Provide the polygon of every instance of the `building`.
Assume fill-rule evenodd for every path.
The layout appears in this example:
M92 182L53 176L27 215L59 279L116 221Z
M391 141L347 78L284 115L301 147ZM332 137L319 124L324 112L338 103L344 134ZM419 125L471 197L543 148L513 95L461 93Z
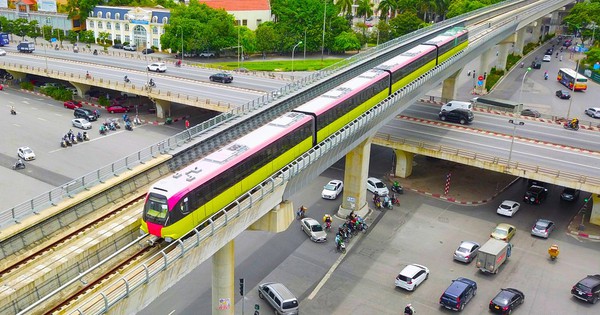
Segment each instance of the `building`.
M79 19L69 20L67 14L57 13L56 10L56 2L52 1L46 1L39 3L35 0L17 0L13 1L15 9L11 9L9 5L9 1L4 1L0 0L0 16L3 16L10 20L15 20L19 18L24 18L30 21L37 21L39 26L48 25L55 29L59 29L65 32L73 31L77 31L81 29L81 27ZM33 6L38 6L38 10L36 11L31 10Z
M223 9L234 16L236 21L237 25L247 26L250 30L256 30L260 23L272 20L270 4L269 0L198 0L202 3L204 3L210 7L216 9Z

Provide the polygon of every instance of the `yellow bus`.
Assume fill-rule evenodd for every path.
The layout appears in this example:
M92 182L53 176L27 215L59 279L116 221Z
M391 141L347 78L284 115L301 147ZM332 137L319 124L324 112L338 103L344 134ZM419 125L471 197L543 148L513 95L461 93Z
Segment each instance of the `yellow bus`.
M582 75L575 72L574 70L566 68L560 68L557 77L557 79L559 82L567 87L571 90L579 91L583 91L587 89L587 79ZM575 84L575 86L572 85Z

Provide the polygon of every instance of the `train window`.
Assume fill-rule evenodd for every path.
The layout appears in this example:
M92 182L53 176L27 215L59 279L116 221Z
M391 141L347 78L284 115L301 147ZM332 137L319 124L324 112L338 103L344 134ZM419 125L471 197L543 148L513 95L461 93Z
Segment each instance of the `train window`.
M150 193L147 201L144 207L144 212L146 221L158 224L163 224L167 221L168 211L167 201L166 197L155 193Z
M180 205L180 210L182 214L186 215L190 213L188 202L188 198L186 197Z

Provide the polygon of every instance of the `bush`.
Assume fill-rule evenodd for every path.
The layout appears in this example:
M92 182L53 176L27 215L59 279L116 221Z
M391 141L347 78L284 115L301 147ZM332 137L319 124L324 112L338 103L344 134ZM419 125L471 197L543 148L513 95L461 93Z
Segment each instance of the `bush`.
M507 56L506 69L510 69L515 65L521 60L522 56L513 54L512 53Z
M504 74L504 70L497 70L494 66L490 71L486 78L485 86L488 91L492 89L494 86Z
M101 106L108 107L110 105L110 101L104 96L100 96L98 100L98 102Z
M28 81L24 81L19 84L21 89L32 91L34 90L34 84Z
M122 44L125 46L130 44L130 42L123 42Z
M158 47L154 46L149 47L154 51L159 51Z
M42 93L51 97L54 99L61 101L65 101L73 99L72 98L72 91L67 90L63 88L49 87L40 90L41 92Z
M538 45L537 43L527 43L523 49L523 54L526 55L530 52L534 50Z

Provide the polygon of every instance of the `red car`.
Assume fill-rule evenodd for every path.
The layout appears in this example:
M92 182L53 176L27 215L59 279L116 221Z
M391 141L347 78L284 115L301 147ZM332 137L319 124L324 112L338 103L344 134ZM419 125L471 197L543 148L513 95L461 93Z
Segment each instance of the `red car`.
M81 102L70 100L72 101L68 101L64 102L64 107L69 109L73 109L82 107L82 106Z
M108 106L107 111L110 113L125 113L129 111L129 109L125 107L118 105L114 105L109 107Z
M3 86L4 85L0 84L0 90L3 90Z

